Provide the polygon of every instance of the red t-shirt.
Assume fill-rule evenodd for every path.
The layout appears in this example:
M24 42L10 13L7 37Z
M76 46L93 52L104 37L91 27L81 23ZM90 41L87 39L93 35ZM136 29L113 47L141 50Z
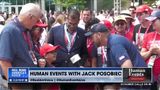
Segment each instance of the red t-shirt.
M128 40L132 42L133 40L132 41L133 37L133 33L131 32L127 32L125 35L125 36Z
M115 34L116 32L116 31L113 27L110 32L111 34Z
M156 45L157 43L159 47L160 45L160 34L158 34L155 32L150 32L152 33L148 33L144 38L142 48L148 49L146 50L148 51L151 45L151 44L155 43ZM158 79L158 75L160 75L160 57L158 57L155 61L153 67L153 74L156 81ZM149 57L146 61L147 64L149 61Z
M129 32L133 33L132 34L133 36L134 27L135 27L132 23L129 29Z
M130 38L131 36L133 40L133 35L134 27L135 27L132 23L129 29L129 31L131 35Z
M128 31L125 36L128 40L132 42L133 41L133 37L134 25L132 23Z
M128 40L132 42L133 40L132 41L133 37L132 38L133 34L130 32L126 32L128 33L124 33L126 34L121 36L123 36L127 38ZM117 32L113 33L113 34L117 34L115 33ZM121 35L122 34L119 34L117 35Z

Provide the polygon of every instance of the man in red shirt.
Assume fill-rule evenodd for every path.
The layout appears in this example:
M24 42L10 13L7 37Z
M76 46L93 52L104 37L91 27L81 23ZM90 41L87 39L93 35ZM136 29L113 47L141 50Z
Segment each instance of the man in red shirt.
M133 36L133 40L134 42L141 51L142 46L142 42L145 35L150 32L154 31L152 26L150 22L145 19L146 17L150 16L150 15L152 11L152 9L147 5L141 5L137 7L136 11L136 15L140 23L141 24L136 25L134 29Z
M148 65L148 67L153 68L153 73L154 81L157 82L160 80L157 78L160 78L160 56L159 58L160 54L160 10L153 12L151 16L146 18L148 20L152 22L153 23L153 27L155 30L155 31L150 33L145 36L143 42L142 47L141 54L147 63ZM155 90L154 88L153 90Z

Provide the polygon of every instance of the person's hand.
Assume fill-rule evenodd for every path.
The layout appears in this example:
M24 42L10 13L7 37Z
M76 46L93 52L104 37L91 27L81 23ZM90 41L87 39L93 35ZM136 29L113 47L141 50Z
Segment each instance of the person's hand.
M84 68L84 66L80 66L80 68Z
M38 62L39 67L45 67L46 65L46 60L44 59L39 59Z
M95 84L94 86L94 90L101 90L101 88L99 84Z
M151 53L152 54L156 54L156 55L160 53L160 49L157 44L152 44L149 50Z

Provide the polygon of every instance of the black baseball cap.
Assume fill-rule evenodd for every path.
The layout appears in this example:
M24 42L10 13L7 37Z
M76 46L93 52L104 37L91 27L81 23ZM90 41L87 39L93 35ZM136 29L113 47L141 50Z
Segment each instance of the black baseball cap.
M92 35L97 32L109 32L108 28L103 24L102 23L99 23L92 25L91 30L89 32L85 33L85 37L86 35L87 37Z
M160 18L160 10L155 10L157 11L153 11L151 15L152 16L150 16L144 19L151 21L154 21L155 19Z

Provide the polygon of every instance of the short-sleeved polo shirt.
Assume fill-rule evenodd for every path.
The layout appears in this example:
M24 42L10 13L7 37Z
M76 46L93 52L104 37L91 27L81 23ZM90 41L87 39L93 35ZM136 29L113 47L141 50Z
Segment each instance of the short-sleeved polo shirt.
M21 23L19 22L17 18L15 18L15 19L6 25L3 30L0 36L0 60L5 60L11 62L12 66L15 67L33 67L35 66L29 54L28 44L27 43L24 38L23 34L25 30L25 29Z
M108 44L107 48L108 46L107 50L108 60L109 60L108 62L111 67L121 67L121 66L125 60L126 61L128 59L130 59L134 67L146 67L146 64L144 60L141 56L139 52L135 46L128 40L124 37L119 35L111 35L108 37L108 41L107 46Z

